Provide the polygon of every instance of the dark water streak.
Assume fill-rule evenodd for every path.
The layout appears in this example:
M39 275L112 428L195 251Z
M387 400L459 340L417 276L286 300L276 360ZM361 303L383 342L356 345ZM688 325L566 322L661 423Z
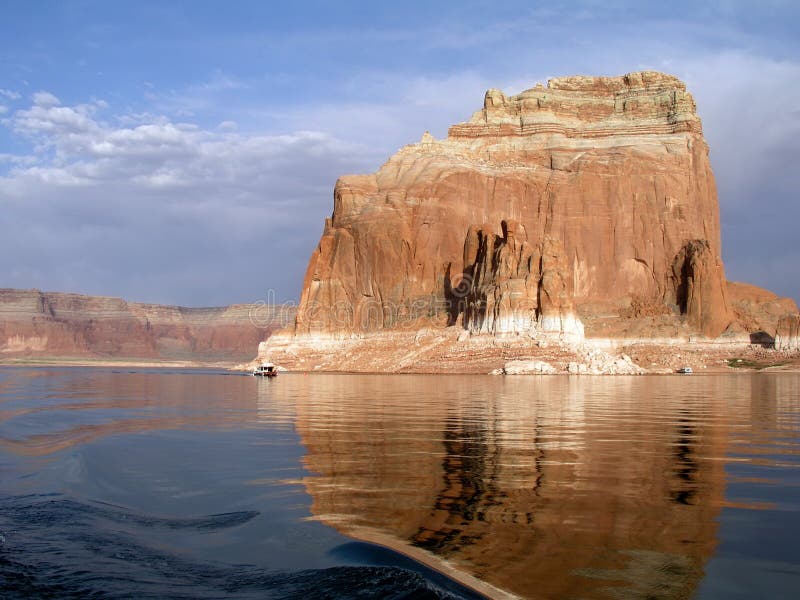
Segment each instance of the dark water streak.
M3 598L117 598L134 596L141 598L339 598L380 596L398 598L458 598L439 589L412 570L393 567L341 567L274 573L249 565L232 565L196 561L137 543L135 536L108 527L109 523L148 527L207 530L238 526L253 518L253 513L237 513L194 519L158 519L95 503L84 504L53 494L49 495L4 498L0 506L3 537L0 554L0 592Z

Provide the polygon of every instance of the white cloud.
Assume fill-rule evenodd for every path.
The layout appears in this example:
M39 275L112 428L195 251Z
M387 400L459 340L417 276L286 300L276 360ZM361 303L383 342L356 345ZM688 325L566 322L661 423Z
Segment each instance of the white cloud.
M0 88L0 95L10 100L15 100L20 98L22 96L18 92L11 90Z
M8 107L4 105L0 105L0 115L3 114L7 113L9 109L8 108Z
M9 168L0 179L0 270L6 274L3 285L22 287L34 285L95 293L112 293L145 300L199 304L257 300L272 286L287 299L298 293L306 262L318 238L323 218L330 213L332 187L339 173L364 169L364 148L324 132L299 129L292 133L243 135L228 127L212 130L151 115L133 115L101 121L97 103L67 106L39 102L6 118L11 131L34 141L34 152L28 156L0 155L0 162Z
M54 95L50 93L45 91L43 91L34 93L33 98L34 104L38 106L44 107L48 107L55 106L60 104L60 100Z
M0 163L8 163L18 165L26 165L31 166L36 163L36 158L29 156L22 156L13 154L5 153L0 153Z
M776 61L742 53L725 53L710 57L706 57L702 62L689 62L682 70L688 86L695 96L710 146L724 208L731 210L740 210L761 205L764 200L757 191L773 178L791 179L800 184L793 169L785 170L784 160L790 156L794 162L800 153L800 62Z
M146 82L144 96L156 110L183 118L193 118L198 114L204 114L217 110L223 105L229 110L232 102L250 88L250 84L244 80L231 76L220 71L215 71L210 78L204 81L184 86L177 89L158 89L154 84Z

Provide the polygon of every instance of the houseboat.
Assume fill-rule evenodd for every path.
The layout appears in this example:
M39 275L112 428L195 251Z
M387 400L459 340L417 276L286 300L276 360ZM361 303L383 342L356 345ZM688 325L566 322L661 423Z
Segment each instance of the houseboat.
M278 372L277 366L269 362L265 362L258 365L254 368L253 372L253 376L273 377L277 376Z

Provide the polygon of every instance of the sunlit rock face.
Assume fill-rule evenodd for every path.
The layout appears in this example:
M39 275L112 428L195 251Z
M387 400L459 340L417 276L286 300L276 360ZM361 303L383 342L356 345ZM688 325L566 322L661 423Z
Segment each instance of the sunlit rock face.
M725 295L716 189L694 100L680 80L662 73L640 72L618 77L562 77L510 97L497 90L487 91L483 106L469 121L451 127L447 139L437 141L427 133L419 143L403 147L374 174L341 177L334 190L334 210L308 266L294 334L336 336L396 328L409 319L423 318L488 333L524 332L533 329L583 336L582 315L616 314L630 306L633 299L684 314L691 329L710 337L718 336L734 319Z
M800 350L800 314L785 314L779 321L775 338L775 348L779 350Z
M771 340L775 339L779 322L784 315L798 313L798 307L793 299L780 297L769 291L748 284L733 282L727 282L727 297L731 305L737 320L737 324L742 329L753 334L754 341L763 341L767 343Z
M707 240L691 240L686 243L678 254L673 264L673 286L675 290L675 300L690 325L696 329L711 335L719 334L731 323L732 317L726 294L727 290L721 258L712 250Z

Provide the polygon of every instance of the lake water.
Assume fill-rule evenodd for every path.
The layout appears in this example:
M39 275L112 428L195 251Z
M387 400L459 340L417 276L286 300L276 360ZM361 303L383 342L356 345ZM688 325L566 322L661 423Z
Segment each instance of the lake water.
M458 582L485 582L484 593L536 598L800 598L800 374L775 374L635 377L283 375L273 380L206 371L4 368L0 370L0 597L104 598L470 598L478 595Z

